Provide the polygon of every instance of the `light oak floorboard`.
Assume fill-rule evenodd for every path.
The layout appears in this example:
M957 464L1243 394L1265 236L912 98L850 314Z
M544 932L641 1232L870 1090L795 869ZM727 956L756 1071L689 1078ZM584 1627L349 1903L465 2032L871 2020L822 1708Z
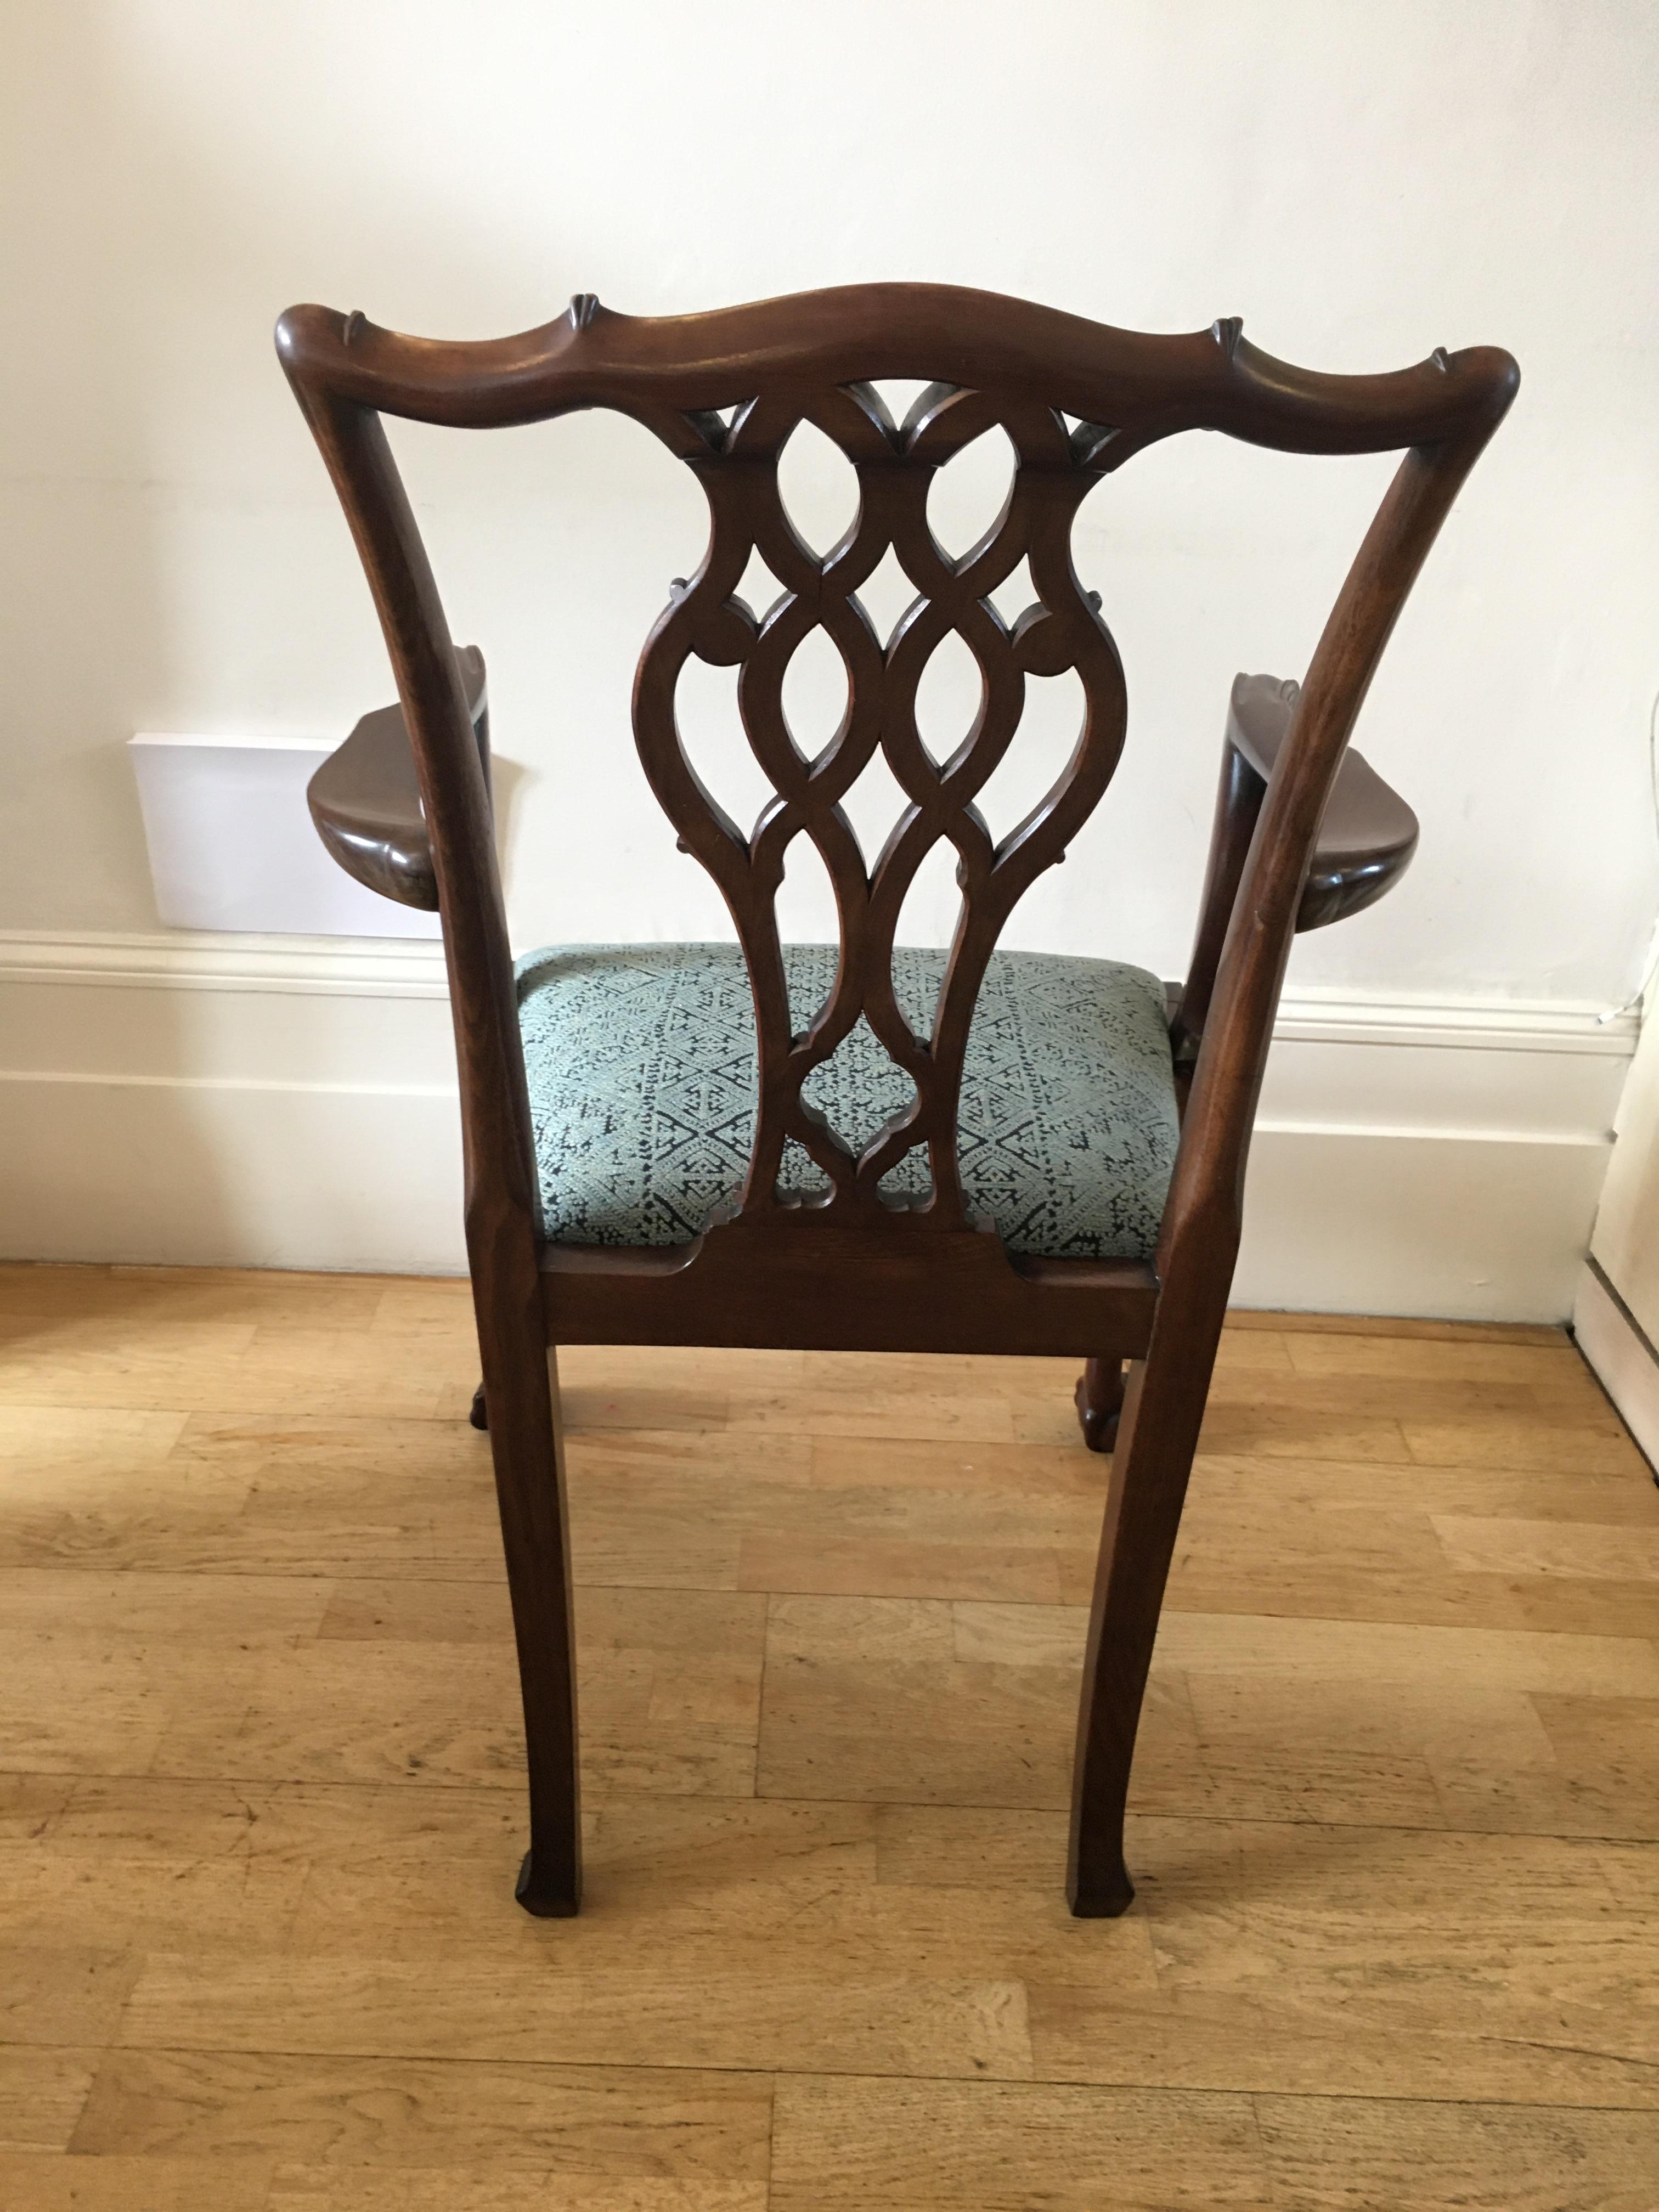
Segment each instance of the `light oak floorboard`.
M575 1923L532 1923L510 1900L523 1836L523 1741L488 1444L464 1419L478 1364L465 1284L152 1269L0 1267L0 2205L32 2212L815 2212L1227 2206L1289 2212L1650 2212L1659 2191L1659 1491L1559 1331L1285 1314L1237 1315L1224 1337L1154 1663L1127 1838L1138 1901L1119 1922L1073 1923L1060 1893L1079 1658L1109 1466L1076 1440L1070 1361L577 1348L562 1351L583 1739L586 1894Z
M101 2051L36 2045L0 2044L0 2150L64 2151L67 2148L88 2096Z
M1265 2097L1256 2100L1258 2123L1276 2203L1290 2212L1343 2212L1366 2202L1398 2212L1646 2212L1655 2201L1655 2175L1659 2172L1659 2114L1564 2110L1528 2111L1511 2106ZM1357 2195L1354 2176L1363 2174L1368 2196Z
M206 2161L46 2155L0 2150L0 2200L10 2212L267 2212L274 2172L269 2160L234 2156Z
M763 2212L769 2200L766 2184L683 2181L653 2177L612 2179L550 2173L507 2173L497 2168L438 2168L402 2172L343 2172L337 2169L295 2166L278 2169L268 2202L269 2212Z
M921 2212L973 2204L984 2212L1024 2212L1036 2204L1060 2212L1158 2212L1175 2204L1226 2208L1226 2212L1270 2212L1265 2157L1249 2098L1121 2089L1103 2092L1051 2084L964 2086L937 2082L792 2081L779 2083L772 2203L781 2212L855 2212L873 2205Z
M307 2169L317 2188L325 2170L364 2181L379 2168L407 2176L434 2168L597 2181L741 2185L767 2179L773 2085L767 2075L559 2065L447 2064L416 2059L119 2049L106 2054L70 2146L78 2154L199 2160L258 2152L287 2169Z

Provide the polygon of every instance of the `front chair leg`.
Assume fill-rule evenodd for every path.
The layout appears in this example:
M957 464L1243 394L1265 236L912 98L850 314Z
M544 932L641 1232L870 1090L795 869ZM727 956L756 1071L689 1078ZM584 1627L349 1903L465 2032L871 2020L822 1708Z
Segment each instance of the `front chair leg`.
M1120 1359L1091 1358L1087 1361L1073 1395L1085 1443L1092 1452L1109 1453L1114 1449L1127 1383L1124 1364Z
M1067 1881L1068 1903L1076 1917L1116 1917L1135 1894L1123 1858L1123 1826L1133 1756L1163 1599L1218 1339L1223 1309L1214 1312L1156 1330L1147 1359L1131 1365L1113 1463L1088 1632L1079 1718Z
M522 1691L529 1782L531 1846L523 1861L515 1891L519 1904L537 1917L568 1917L578 1911L580 1892L580 1836L574 1662L562 1443L553 1356L541 1339L538 1312L533 1321L502 1329L485 1351L489 1431Z

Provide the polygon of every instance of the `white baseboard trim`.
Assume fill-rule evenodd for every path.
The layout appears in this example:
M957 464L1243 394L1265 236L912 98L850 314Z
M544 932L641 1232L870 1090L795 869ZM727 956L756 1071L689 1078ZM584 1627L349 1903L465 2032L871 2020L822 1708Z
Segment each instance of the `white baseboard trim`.
M145 933L0 932L0 988L17 983L275 993L290 995L446 998L447 979L442 945L412 940L181 931Z
M252 1084L44 1075L0 1079L0 1257L444 1275L464 1271L459 1099L453 1092L331 1084Z
M151 988L277 991L299 995L447 996L442 946L409 940L179 931L148 933L0 931L0 985L32 981ZM1486 1049L1558 1050L1627 1059L1633 1051L1640 1019L1633 1012L1607 1012L1582 1001L1492 1000L1470 996L1355 997L1316 990L1284 994L1275 1035L1293 1040L1463 1047L1476 1040Z
M1659 1355L1594 1260L1588 1260L1581 1273L1573 1310L1572 1325L1575 1339L1650 1465L1659 1470Z
M162 934L0 933L0 1256L443 1273L462 1267L459 1120L441 948L404 941ZM1253 1150L1237 1302L1267 1307L1559 1322L1571 1311L1637 1022L1578 1005L1454 999L1349 998L1309 992L1284 1000Z

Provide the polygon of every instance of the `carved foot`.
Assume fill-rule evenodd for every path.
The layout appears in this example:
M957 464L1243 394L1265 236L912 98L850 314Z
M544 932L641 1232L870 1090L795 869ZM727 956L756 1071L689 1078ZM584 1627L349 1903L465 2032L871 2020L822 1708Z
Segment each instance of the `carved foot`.
M1135 1891L1121 1856L1113 1869L1095 1874L1085 1881L1079 1876L1068 1884L1068 1904L1073 1917L1119 1917L1133 1901Z
M489 1424L483 1385L481 1383L475 1392L470 1407L469 1419L471 1425L478 1431L487 1431Z
M1114 1448L1119 1423L1120 1408L1114 1408L1108 1413L1088 1404L1085 1381L1080 1377L1074 1394L1079 1424L1086 1447L1095 1453L1109 1454Z
M574 1917L579 1909L579 1898L573 1887L538 1884L533 1865L533 1851L525 1853L515 1888L516 1901L528 1912L538 1917Z
M1086 1448L1098 1453L1109 1453L1114 1449L1125 1389L1124 1371L1121 1362L1111 1360L1089 1360L1077 1385L1073 1398Z

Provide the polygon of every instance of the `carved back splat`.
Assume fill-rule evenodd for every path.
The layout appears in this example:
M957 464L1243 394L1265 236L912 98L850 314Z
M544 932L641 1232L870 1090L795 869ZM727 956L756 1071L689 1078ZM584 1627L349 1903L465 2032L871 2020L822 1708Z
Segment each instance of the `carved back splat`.
M763 395L738 408L729 426L718 412L690 418L699 444L684 454L708 498L713 530L705 561L689 585L679 585L645 646L634 693L635 738L652 787L681 836L721 888L738 930L753 986L759 1045L759 1114L742 1210L752 1214L799 1200L776 1189L787 1139L795 1139L830 1178L824 1206L843 1217L885 1211L878 1184L915 1145L928 1146L933 1194L916 1208L942 1228L965 1225L955 1140L966 1040L985 966L1010 911L1036 876L1059 859L1104 791L1123 747L1127 701L1117 651L1071 564L1070 525L1097 476L1100 432L1075 441L1058 412L1033 402L935 383L920 395L900 426L871 385L853 383L802 398ZM747 837L702 783L678 738L673 702L681 670L693 654L716 665L739 665L738 705L750 749L775 792ZM1028 674L1055 675L1073 668L1082 682L1085 714L1072 757L1042 802L997 843L974 801L1016 738ZM841 942L833 990L803 1034L793 1034L775 904L792 841L805 835L821 854L836 898ZM895 994L890 961L904 896L929 850L943 838L956 848L962 908L929 1036L915 1035ZM801 1090L862 1016L915 1090L915 1100L854 1155ZM860 511L842 540L821 559L796 532L778 491L779 457L800 421L811 421L846 453L859 477ZM927 523L927 493L939 467L996 425L1006 431L1018 463L1002 514L959 562L944 553ZM848 672L848 705L830 743L811 759L795 745L782 709L782 685L792 657L815 628L834 640ZM981 709L963 743L937 766L916 729L917 687L932 653L952 629L973 653L982 682ZM908 800L872 869L841 802L879 750ZM857 594L890 547L918 595L884 644ZM1009 630L989 597L1024 557L1038 597ZM760 621L734 592L755 553L783 586L783 594Z

